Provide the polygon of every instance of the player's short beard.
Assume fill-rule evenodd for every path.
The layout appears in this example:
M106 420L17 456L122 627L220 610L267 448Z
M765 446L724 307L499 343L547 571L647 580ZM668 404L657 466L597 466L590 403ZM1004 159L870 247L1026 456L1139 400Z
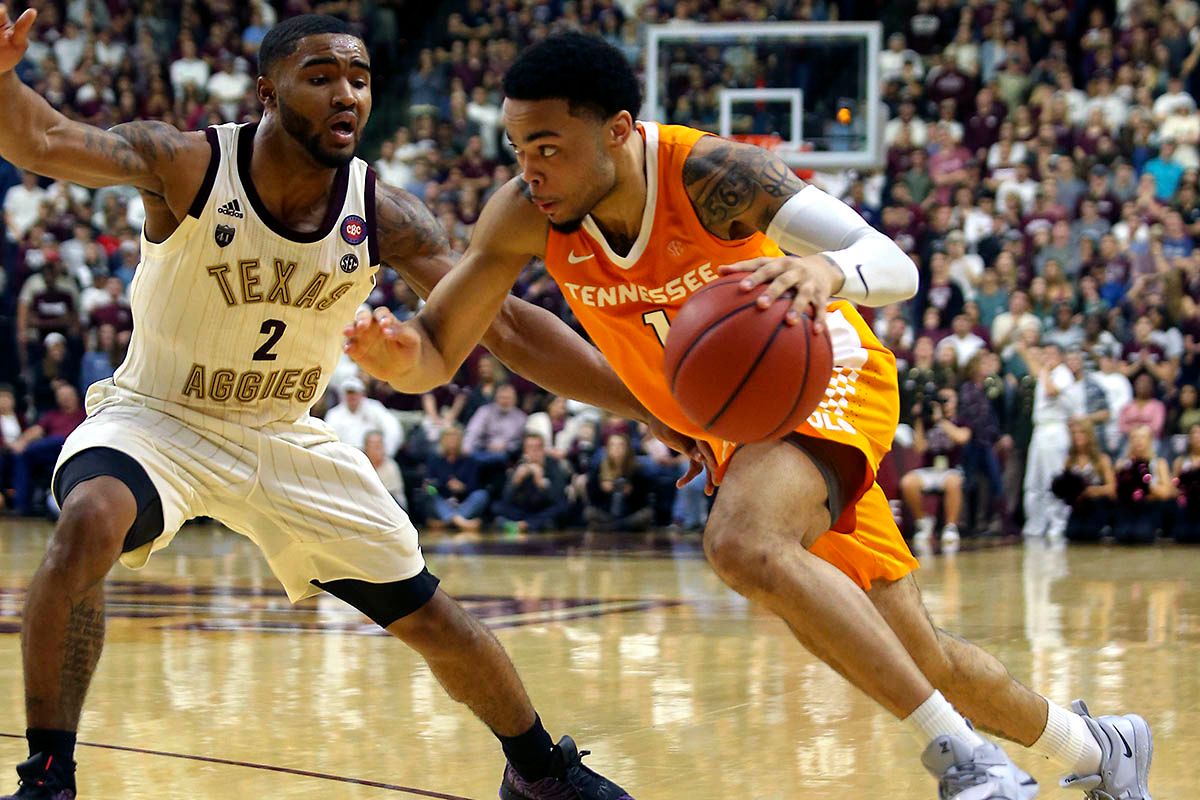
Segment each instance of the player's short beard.
M562 223L549 222L550 228L558 233L568 235L576 233L582 227L585 217L580 217L570 221Z
M322 148L320 140L320 134L310 120L291 109L282 99L277 97L280 119L283 129L296 141L301 144L312 159L326 168L337 169L353 161L354 153L331 152Z

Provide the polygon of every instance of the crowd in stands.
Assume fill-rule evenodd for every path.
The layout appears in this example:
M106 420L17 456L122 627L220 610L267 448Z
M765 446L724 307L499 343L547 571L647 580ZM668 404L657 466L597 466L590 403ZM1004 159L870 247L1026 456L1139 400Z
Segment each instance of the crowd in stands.
M886 113L884 166L874 171L813 175L812 180L840 197L909 253L923 276L917 298L873 314L874 330L897 357L902 410L889 490L918 544L1005 531L1038 537L1200 540L1200 114L1197 110L1200 10L1196 0L1141 0L1104 7L1053 0L1036 3L942 0L879 4L817 0L462 0L418 48L403 86L406 122L369 155L381 178L424 199L459 250L489 197L515 173L500 128L500 77L522 47L562 27L602 34L640 66L647 24L689 21L884 19L886 47L879 61ZM489 524L518 534L574 525L617 532L665 525L702 528L709 504L701 480L675 491L684 463L640 426L542 392L479 350L451 385L423 397L401 396L343 364L318 409L346 440L362 446L397 499L430 526L471 532ZM0 498L24 513L36 507L58 444L81 418L80 395L119 364L131 330L127 291L137 264L142 204L133 189L88 190L23 174L0 161L5 233L0 308L5 355L0 383ZM149 116L186 128L256 118L254 50L278 16L310 9L306 0L234 8L223 0L183 0L169 15L150 2L73 0L63 6L45 2L21 76L57 109L101 126ZM721 85L753 85L758 76L717 55L681 71L686 80L668 90L668 120L711 127L711 92ZM534 262L513 291L578 326L543 266ZM413 291L386 269L370 302L407 318L420 306ZM387 19L387 2L318 3L316 8L356 20Z

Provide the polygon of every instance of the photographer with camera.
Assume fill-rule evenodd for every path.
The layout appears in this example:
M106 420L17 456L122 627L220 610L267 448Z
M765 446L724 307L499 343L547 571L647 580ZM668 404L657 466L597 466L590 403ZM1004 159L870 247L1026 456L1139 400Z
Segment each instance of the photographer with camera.
M587 485L587 504L584 514L588 529L595 531L623 531L638 532L646 530L653 521L653 510L649 504L649 481L638 463L627 435L611 434L606 441L604 457L590 472Z
M558 527L568 507L566 492L568 479L566 471L558 460L547 455L545 439L538 433L525 433L522 443L522 457L509 472L501 499L492 506L497 525L509 532L535 532Z
M944 499L944 524L941 536L942 547L955 546L961 538L957 525L963 502L963 474L961 468L963 448L971 441L972 431L958 418L958 394L953 388L943 388L933 397L913 409L914 450L922 457L922 466L905 474L900 483L902 494L915 522L914 546L927 548L932 539L934 519L924 514L923 504L925 495L932 493L942 494Z

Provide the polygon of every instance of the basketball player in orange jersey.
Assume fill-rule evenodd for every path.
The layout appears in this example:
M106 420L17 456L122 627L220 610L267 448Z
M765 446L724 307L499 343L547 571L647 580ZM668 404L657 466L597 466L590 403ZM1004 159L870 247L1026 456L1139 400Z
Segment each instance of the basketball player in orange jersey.
M28 10L12 23L0 4L0 155L30 171L95 187L124 184L139 188L147 210L132 300L134 330L128 357L112 379L90 387L87 419L67 440L52 485L63 509L44 560L29 586L21 637L30 758L17 768L21 786L8 800L70 800L76 797L74 746L82 706L104 642L104 579L118 559L136 568L166 545L190 516L212 516L256 542L293 601L326 591L352 605L419 653L450 696L468 706L497 736L508 761L499 793L502 800L630 800L621 788L586 767L569 736L554 746L506 653L489 631L442 590L423 562L415 528L384 487L366 457L308 414L341 356L343 327L370 292L383 260L424 295L453 264L445 237L419 199L381 182L355 152L372 107L370 58L365 45L345 23L328 16L298 15L272 28L259 49L261 122L184 133L162 122L137 120L106 131L65 118L11 72L25 52L36 12ZM513 299L487 339L501 359L552 390L642 416L644 412L596 352L554 315ZM136 797L190 797L186 787L151 785L149 777Z
M832 334L835 366L831 401L785 440L735 448L719 441L721 489L703 539L707 559L729 586L784 618L800 642L909 726L926 746L923 762L938 778L941 798L1022 800L1036 795L1037 784L968 726L959 710L981 727L1057 760L1071 775L1064 781L1096 798L1145 798L1151 743L1148 726L1137 716L1092 718L1081 703L1073 714L1020 685L992 655L932 625L911 572L917 567L873 478L896 428L898 397L894 360L852 305L881 305L905 300L917 291L917 271L905 254L844 204L799 180L775 154L685 128L635 122L631 113L641 105L637 80L621 53L598 38L566 33L525 50L505 77L504 121L523 173L488 202L466 253L415 318L401 325L383 309L349 327L347 348L365 368L404 391L424 391L449 379L484 331L529 258L543 258L575 313L628 387L662 421L701 440L706 435L683 416L662 375L662 344L671 317L694 291L724 272L746 272L745 290L762 292L764 307L787 290L796 291L792 321L808 312ZM835 402L853 392L856 403Z

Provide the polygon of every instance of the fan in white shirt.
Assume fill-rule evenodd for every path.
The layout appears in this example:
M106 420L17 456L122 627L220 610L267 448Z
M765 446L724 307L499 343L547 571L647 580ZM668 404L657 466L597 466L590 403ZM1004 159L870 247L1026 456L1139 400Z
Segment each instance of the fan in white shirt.
M987 345L984 339L972 332L970 319L964 314L960 314L954 317L952 324L953 334L939 342L939 347L950 347L954 349L957 367L961 370L966 366L975 354L985 349Z
M22 176L22 183L9 189L4 198L3 210L7 220L8 230L11 240L18 242L39 219L42 205L49 198L46 190L39 187L37 175L26 171Z
M966 238L963 232L959 230L954 230L949 233L946 239L947 258L949 262L949 271L950 279L956 283L963 293L965 299L973 299L984 271L984 263L982 257L966 252Z
M1152 112L1155 119L1160 124L1168 118L1176 109L1181 107L1193 112L1197 111L1197 105L1193 97L1185 91L1182 78L1178 76L1172 76L1168 78L1167 92L1156 98L1152 107Z
M170 81L175 94L178 98L184 96L186 86L191 85L202 90L206 88L211 73L211 69L208 63L202 59L197 57L197 49L195 44L190 38L183 38L181 47L182 57L170 65Z
M244 62L235 65L234 60L228 56L222 56L220 63L221 69L210 77L207 82L207 94L219 104L223 119L230 121L237 121L238 108L253 83L246 71Z
M403 431L397 419L379 401L365 397L363 382L355 377L343 382L341 386L343 401L326 412L325 421L336 433L340 441L363 450L368 434L374 430L382 434L385 451L389 456L397 452L403 443Z

